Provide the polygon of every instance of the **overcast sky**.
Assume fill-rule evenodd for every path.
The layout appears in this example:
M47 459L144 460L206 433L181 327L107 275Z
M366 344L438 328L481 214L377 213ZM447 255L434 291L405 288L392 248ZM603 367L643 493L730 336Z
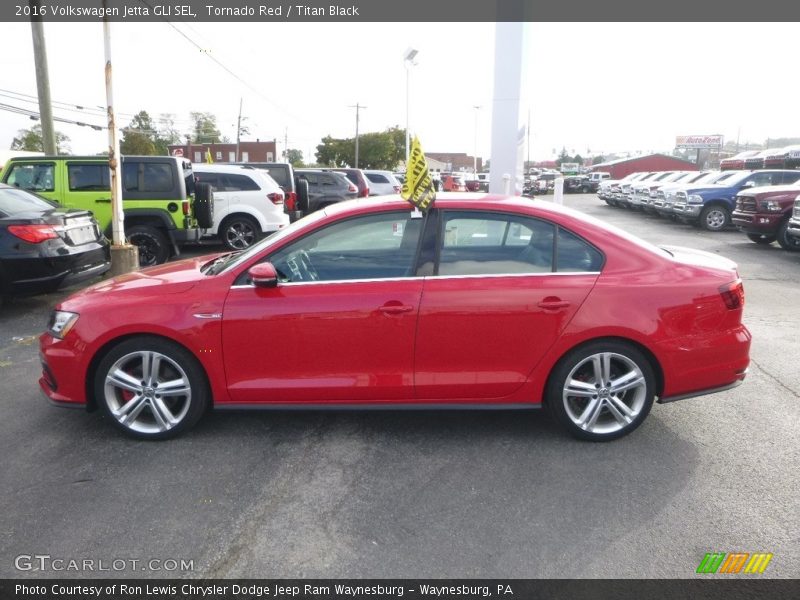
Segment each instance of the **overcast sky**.
M214 112L222 133L234 140L240 97L253 139L278 139L280 153L287 130L289 147L301 149L307 159L323 136L353 137L356 102L368 107L361 112L360 132L377 131L406 123L406 75L402 55L409 46L420 51L410 74L411 126L427 152L473 152L477 128L478 155L489 157L493 88L495 23L372 23L356 24L306 23L166 24L112 23L112 44L116 108L120 127L128 124L133 113L146 109L152 117L173 112L180 131L190 131L189 111ZM676 135L722 133L726 140L761 141L768 137L800 136L796 107L800 80L791 62L796 54L796 24L572 23L535 23L527 25L527 50L521 122L531 115L531 159L546 159L562 147L580 153L672 149ZM95 108L105 106L102 25L45 23L52 101ZM37 95L30 24L4 23L0 43L0 103L38 110L37 105L8 97L17 94ZM107 133L58 122L56 128L70 137L73 153L96 153L107 148ZM27 117L0 110L0 149L8 149L17 131L35 124ZM104 125L104 115L54 104L55 116Z

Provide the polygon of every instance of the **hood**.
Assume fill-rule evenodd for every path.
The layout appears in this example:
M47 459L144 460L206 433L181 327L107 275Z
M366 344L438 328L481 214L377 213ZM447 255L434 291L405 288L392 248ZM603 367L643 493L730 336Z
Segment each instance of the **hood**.
M179 261L156 266L118 276L95 284L69 297L61 306L66 310L76 309L82 304L89 303L96 304L105 300L102 296L110 294L128 296L157 296L184 293L196 286L205 276L199 269L204 265L222 254L218 253Z
M739 195L755 196L762 194L779 195L789 193L800 194L800 187L796 184L788 184L790 185L770 186L766 186L747 188L739 192Z
M695 194L707 192L713 192L728 189L733 186L729 186L720 184L710 184L699 186L695 186L691 184L686 186L682 190L689 194Z

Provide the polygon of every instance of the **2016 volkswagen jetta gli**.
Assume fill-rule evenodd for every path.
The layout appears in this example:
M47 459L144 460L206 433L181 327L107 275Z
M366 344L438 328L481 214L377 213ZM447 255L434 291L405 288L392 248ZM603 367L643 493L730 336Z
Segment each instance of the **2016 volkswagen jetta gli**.
M735 263L715 255L685 248L658 248L580 213L548 203L493 196L442 194L423 216L397 197L349 201L315 213L243 252L184 260L135 272L90 287L58 305L40 342L43 367L40 387L55 404L102 408L123 431L141 438L156 439L177 435L192 426L209 409L324 407L547 408L572 435L588 440L609 440L628 434L643 422L656 399L663 402L720 391L741 383L747 372L751 336L742 322L744 294Z

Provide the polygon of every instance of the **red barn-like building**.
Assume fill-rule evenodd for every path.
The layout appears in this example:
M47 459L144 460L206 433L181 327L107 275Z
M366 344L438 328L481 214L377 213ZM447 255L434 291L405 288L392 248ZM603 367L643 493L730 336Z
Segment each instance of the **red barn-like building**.
M639 172L666 171L694 171L698 170L697 164L682 159L662 154L650 154L652 155L639 156L611 161L591 166L593 171L609 172L613 179L620 179L632 173Z

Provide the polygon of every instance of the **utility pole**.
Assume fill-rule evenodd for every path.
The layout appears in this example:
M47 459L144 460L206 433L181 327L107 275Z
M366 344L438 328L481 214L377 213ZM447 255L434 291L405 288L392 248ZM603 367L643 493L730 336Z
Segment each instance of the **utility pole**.
M46 155L57 155L57 150L54 128L49 83L49 75L42 17L33 15L40 15L39 0L29 0L29 5L31 9L31 24L37 85L40 120L42 131L43 150Z
M354 168L358 168L359 160L359 117L360 109L366 109L366 106L361 106L358 102L355 106L351 105L350 108L356 108L356 119L355 142L355 161Z
M122 194L121 159L119 142L115 120L113 96L111 51L111 29L108 18L104 15L103 22L105 65L105 78L109 141L109 160L111 192L112 227L111 272L115 276L138 269L138 248L126 242L124 231L124 218ZM107 14L107 0L102 0L103 14Z
M474 136L474 145L473 168L473 175L477 174L477 157L478 119L478 111L483 107L480 105L474 105L473 107L475 110Z
M240 135L241 129L242 107L242 99L240 96L240 103L237 124L236 158L235 162L240 162Z

